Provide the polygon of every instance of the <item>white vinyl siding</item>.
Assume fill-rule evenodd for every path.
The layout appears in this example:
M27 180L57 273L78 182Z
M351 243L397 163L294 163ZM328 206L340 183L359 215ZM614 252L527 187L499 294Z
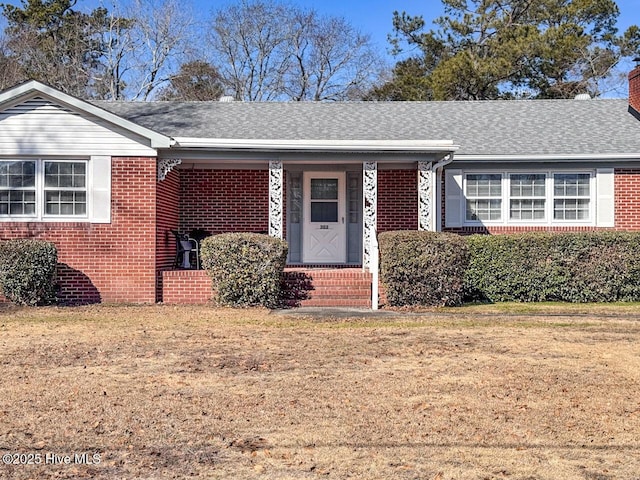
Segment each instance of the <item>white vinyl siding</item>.
M539 170L493 171L463 170L445 171L445 227L476 226L596 226L609 227L614 225L614 197L613 190L614 176L613 169L575 170ZM456 198L458 193L463 198Z
M121 156L157 156L156 150L151 148L149 140L85 113L79 113L40 97L36 97L6 109L0 112L0 125L2 132L0 139L0 150L4 155L27 156L83 156L98 155Z

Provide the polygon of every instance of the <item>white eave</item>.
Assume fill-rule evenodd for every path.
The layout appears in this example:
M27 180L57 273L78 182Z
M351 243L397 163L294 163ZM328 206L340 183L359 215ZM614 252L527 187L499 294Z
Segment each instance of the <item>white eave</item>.
M517 163L520 162L556 162L560 161L573 162L600 162L626 160L640 160L640 151L639 153L617 154L549 154L515 155L479 155L457 154L455 158L457 163L464 162L492 163L511 162Z
M421 152L427 153L446 152L455 152L459 147L449 140L283 140L261 139L223 139L188 137L176 137L173 148L194 148L223 150L266 151L293 151L320 152L324 151L339 152Z
M167 148L171 147L173 143L172 139L168 137L134 123L78 98L72 96L36 81L32 80L0 93L0 108L5 104L15 103L29 96L40 94L55 102L63 105L75 110L87 113L119 127L146 138L150 141L151 148Z

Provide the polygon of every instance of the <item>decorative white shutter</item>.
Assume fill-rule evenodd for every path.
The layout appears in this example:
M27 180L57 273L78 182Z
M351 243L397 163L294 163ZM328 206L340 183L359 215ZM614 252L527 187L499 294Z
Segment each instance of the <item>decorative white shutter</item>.
M111 223L111 156L91 156L89 163L89 168L91 172L91 183L89 191L91 209L90 214L90 221L93 223Z
M462 170L452 170L446 169L445 172L445 227L461 227L463 223L463 202L464 202L462 186Z
M597 197L596 208L596 225L599 227L614 227L615 225L614 168L602 168L596 170L596 193Z

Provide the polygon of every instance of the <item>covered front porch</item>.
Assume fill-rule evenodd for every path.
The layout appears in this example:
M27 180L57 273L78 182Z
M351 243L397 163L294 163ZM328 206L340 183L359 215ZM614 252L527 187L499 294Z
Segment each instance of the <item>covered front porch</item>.
M238 231L265 233L286 240L289 245L287 289L291 305L377 307L377 270L376 238L379 231L407 229L436 230L439 223L437 186L443 166L450 162L455 147L449 142L406 142L405 151L398 145L369 145L369 149L361 142L346 142L320 152L301 152L298 145L293 151L264 152L257 158L256 152L213 155L187 149L180 159L159 159L159 183L168 182L174 218L172 222L175 229L187 233L196 229L211 234ZM167 303L202 303L209 300L211 291L208 278L204 272L168 268L159 268L160 300ZM308 288L293 292L296 280Z

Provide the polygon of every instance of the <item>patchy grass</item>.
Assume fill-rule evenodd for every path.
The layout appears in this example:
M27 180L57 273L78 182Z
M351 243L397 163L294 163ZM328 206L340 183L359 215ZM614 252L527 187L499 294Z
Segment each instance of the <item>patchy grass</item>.
M108 306L0 310L0 454L41 454L42 465L0 465L0 478L177 478L194 477L219 479L382 478L407 479L640 479L640 311L638 305L568 307L564 305L539 306L534 312L519 310L519 305L470 306L461 309L371 317L296 317L259 309L233 310L202 307ZM45 465L45 460L78 453L100 454L100 464Z

